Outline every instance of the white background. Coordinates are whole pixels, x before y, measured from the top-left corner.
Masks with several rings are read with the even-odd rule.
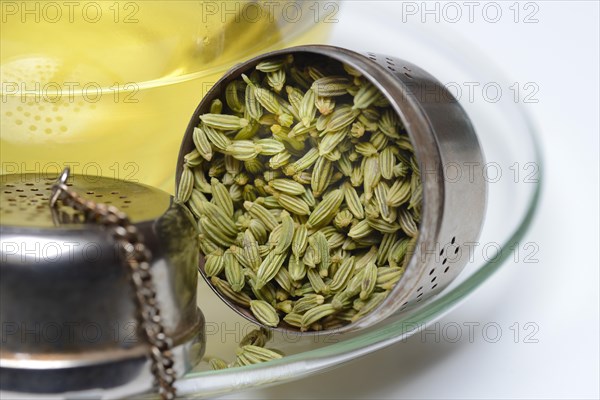
[[[533,24],[514,23],[511,16],[496,24],[488,23],[477,13],[474,22],[444,23],[443,16],[437,28],[446,30],[448,35],[461,36],[471,46],[491,59],[512,82],[534,81],[539,85],[538,103],[524,105],[539,129],[545,165],[544,187],[539,212],[525,240],[539,244],[538,263],[514,263],[509,260],[497,274],[464,303],[444,318],[426,334],[414,336],[408,340],[330,371],[288,384],[234,394],[230,398],[296,399],[300,398],[379,399],[424,398],[431,399],[480,398],[599,398],[599,190],[599,4],[595,1],[536,1],[538,22]],[[382,15],[382,20],[395,16],[400,20],[402,5],[400,1],[370,2],[369,7]],[[481,326],[491,322],[502,329],[502,337],[492,344],[493,329],[485,336]],[[462,327],[463,337],[455,344],[444,338],[444,327],[449,338],[455,323]],[[345,13],[360,6],[357,1],[344,3],[339,18],[343,25]],[[479,323],[469,341],[469,331],[465,323]],[[505,13],[513,2],[500,2]],[[425,23],[436,24],[431,15]],[[441,333],[436,341],[435,330]],[[342,34],[334,29],[334,36]]]

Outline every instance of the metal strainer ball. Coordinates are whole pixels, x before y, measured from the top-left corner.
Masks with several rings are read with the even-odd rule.
[[[423,191],[422,211],[418,239],[403,275],[382,303],[366,316],[344,326],[335,328],[337,332],[346,332],[369,326],[397,313],[416,307],[422,302],[446,288],[465,266],[468,260],[467,251],[461,251],[465,244],[476,240],[482,227],[486,200],[486,184],[483,177],[484,158],[475,132],[467,115],[458,102],[437,79],[416,65],[397,58],[371,53],[361,54],[345,49],[330,46],[312,45],[285,49],[264,54],[234,67],[221,78],[200,102],[189,123],[180,149],[177,172],[177,184],[181,179],[185,155],[194,149],[193,133],[201,115],[210,112],[212,100],[224,98],[225,89],[230,82],[240,79],[242,74],[249,75],[260,62],[292,54],[294,59],[317,63],[334,60],[357,70],[385,96],[402,122],[412,143],[419,166]],[[213,287],[210,280],[206,279],[217,295],[239,314],[256,323],[260,323],[247,308],[235,304]],[[280,323],[276,329],[299,330],[293,326]],[[201,257],[200,272],[204,275],[204,263]],[[456,174],[457,167],[461,174]]]
[[[196,305],[197,272],[196,230],[188,210],[173,201],[168,194],[145,185],[103,177],[68,174],[67,169],[57,180],[56,174],[36,173],[0,175],[0,321],[2,325],[0,365],[0,391],[8,397],[31,398],[69,392],[68,398],[111,398],[126,397],[152,389],[154,383],[171,389],[172,379],[181,375],[201,359],[204,349],[204,317]],[[152,359],[164,362],[161,375]],[[172,398],[172,393],[163,391],[163,398]],[[159,349],[155,344],[161,342],[165,346]]]

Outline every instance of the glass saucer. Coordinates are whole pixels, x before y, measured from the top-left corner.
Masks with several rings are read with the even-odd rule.
[[[471,119],[485,154],[488,185],[488,200],[485,223],[478,244],[473,244],[470,263],[450,287],[418,308],[394,316],[370,328],[349,334],[300,337],[296,335],[277,333],[268,347],[283,351],[287,355],[281,359],[257,365],[214,371],[204,362],[177,382],[178,394],[186,398],[212,396],[296,379],[327,369],[398,342],[417,332],[449,312],[489,278],[514,254],[513,250],[528,229],[539,201],[542,167],[534,127],[510,84],[504,80],[501,72],[465,41],[440,25],[399,23],[398,16],[363,2],[348,2],[343,5],[331,36],[327,43],[360,51],[368,51],[400,57],[421,66],[439,79],[457,97]],[[238,316],[215,296],[202,279],[199,289],[199,302],[206,317],[207,357],[216,356],[231,362],[235,357],[235,350],[241,338],[256,326]]]

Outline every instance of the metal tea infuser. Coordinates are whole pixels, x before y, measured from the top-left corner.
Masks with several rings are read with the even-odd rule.
[[[295,60],[328,62],[332,60],[345,64],[358,71],[381,91],[402,121],[412,143],[422,176],[423,196],[422,219],[415,248],[403,275],[383,302],[370,313],[356,321],[334,329],[338,333],[361,329],[381,321],[391,315],[417,306],[426,299],[439,293],[456,278],[468,261],[467,251],[460,251],[467,244],[476,240],[482,227],[486,201],[486,183],[483,176],[484,158],[474,129],[466,113],[449,91],[434,77],[416,65],[397,58],[371,53],[362,54],[342,48],[319,45],[309,45],[280,50],[264,54],[233,67],[209,90],[196,109],[186,130],[179,154],[177,177],[179,183],[183,169],[184,156],[194,149],[193,133],[201,115],[209,112],[212,100],[223,97],[225,89],[230,82],[240,79],[242,74],[250,74],[256,65],[263,61],[292,54]],[[237,305],[219,292],[205,275],[202,256],[200,271],[213,291],[237,313],[254,323],[261,324],[248,309]],[[275,329],[296,331],[300,334],[318,334],[329,330],[300,332],[298,328],[282,322]],[[458,168],[462,173],[460,177],[448,177],[446,173],[457,171],[447,166]]]
[[[0,184],[1,292],[0,311],[2,326],[0,365],[0,387],[3,392],[30,398],[40,395],[68,393],[65,398],[122,398],[154,389],[165,399],[175,398],[174,380],[202,358],[204,347],[204,319],[196,303],[197,274],[196,267],[198,260],[195,226],[186,208],[174,202],[168,194],[145,185],[108,178],[78,175],[70,176],[68,168],[58,177],[47,174],[22,174],[2,175]]]

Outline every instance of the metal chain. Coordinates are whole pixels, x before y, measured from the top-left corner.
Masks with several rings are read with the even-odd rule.
[[[162,399],[174,399],[176,395],[174,384],[176,377],[171,349],[172,345],[171,339],[166,335],[156,297],[156,292],[150,271],[151,253],[143,242],[143,238],[136,226],[131,223],[127,215],[116,207],[84,199],[68,187],[66,183],[69,176],[69,167],[65,169],[53,186],[50,201],[50,206],[55,208],[59,199],[65,205],[83,213],[86,221],[92,221],[109,229],[112,236],[123,254],[124,264],[128,267],[131,283],[134,288],[138,312],[138,320],[150,346],[151,371],[154,377],[154,384],[157,388]]]

